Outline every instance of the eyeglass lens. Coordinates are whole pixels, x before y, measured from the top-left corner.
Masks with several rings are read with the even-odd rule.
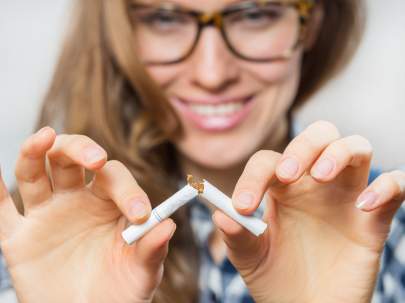
[[[295,7],[274,3],[269,3],[265,5],[259,5],[234,11],[224,14],[222,24],[225,38],[230,48],[242,58],[254,60],[262,60],[282,58],[293,49],[299,38],[300,26],[299,15]],[[142,58],[147,62],[159,62],[163,63],[179,60],[187,55],[193,48],[198,35],[199,25],[196,17],[188,13],[174,10],[144,7],[134,11],[132,17],[134,28],[134,34],[136,46]]]

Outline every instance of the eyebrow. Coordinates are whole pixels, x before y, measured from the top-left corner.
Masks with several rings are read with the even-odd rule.
[[[222,10],[236,6],[245,2],[249,3],[250,2],[260,2],[264,0],[231,0],[226,2],[222,8],[220,7],[216,9],[212,10],[206,10],[200,9],[193,7],[192,8],[190,4],[180,3],[175,0],[130,0],[129,3],[131,5],[150,5],[155,6],[157,7],[166,5],[173,6],[173,8],[177,8],[197,11],[206,12],[210,12],[215,11]],[[282,1],[284,0],[279,0]]]

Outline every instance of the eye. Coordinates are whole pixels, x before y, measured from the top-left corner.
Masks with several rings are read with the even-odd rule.
[[[185,25],[188,21],[188,17],[184,16],[177,12],[165,10],[157,10],[155,11],[146,13],[142,15],[140,19],[143,24],[155,30],[164,31],[169,31],[178,29]]]
[[[275,6],[271,6],[260,8],[253,8],[238,12],[234,14],[231,18],[230,23],[237,23],[238,25],[250,28],[265,27],[269,26],[281,19],[284,13],[283,11],[283,7]]]

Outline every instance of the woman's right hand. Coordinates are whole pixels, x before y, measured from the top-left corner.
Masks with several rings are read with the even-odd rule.
[[[6,260],[20,303],[53,302],[71,302],[123,303],[150,302],[162,278],[163,270],[163,262],[167,254],[169,241],[175,230],[175,224],[169,219],[162,222],[135,244],[130,246],[126,245],[121,236],[121,231],[125,228],[127,220],[135,224],[144,222],[149,216],[151,208],[147,195],[139,186],[124,165],[116,161],[107,161],[106,152],[92,140],[84,136],[76,135],[63,135],[57,136],[51,128],[47,127],[32,136],[23,144],[16,168],[16,175],[25,210],[24,216],[19,214],[2,180],[0,180],[0,231],[1,247]],[[95,177],[90,184],[85,184],[85,169],[92,171]],[[45,166],[49,160],[49,175]]]

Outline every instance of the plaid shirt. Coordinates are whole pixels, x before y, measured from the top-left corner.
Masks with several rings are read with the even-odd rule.
[[[192,228],[198,244],[200,248],[201,262],[199,282],[200,294],[200,303],[213,303],[217,302],[228,303],[247,303],[254,302],[250,296],[245,284],[236,270],[226,257],[220,264],[216,264],[211,257],[208,247],[208,239],[214,227],[211,221],[211,215],[209,209],[203,204],[196,201],[191,202],[191,220]],[[389,238],[386,245],[382,258],[381,268],[372,303],[401,303],[405,302],[405,205],[403,205],[397,214],[394,220]],[[0,254],[0,291],[5,291],[12,287],[10,279],[3,258]],[[380,173],[376,171],[372,171],[370,177],[370,182]],[[256,213],[260,214],[262,208]]]

